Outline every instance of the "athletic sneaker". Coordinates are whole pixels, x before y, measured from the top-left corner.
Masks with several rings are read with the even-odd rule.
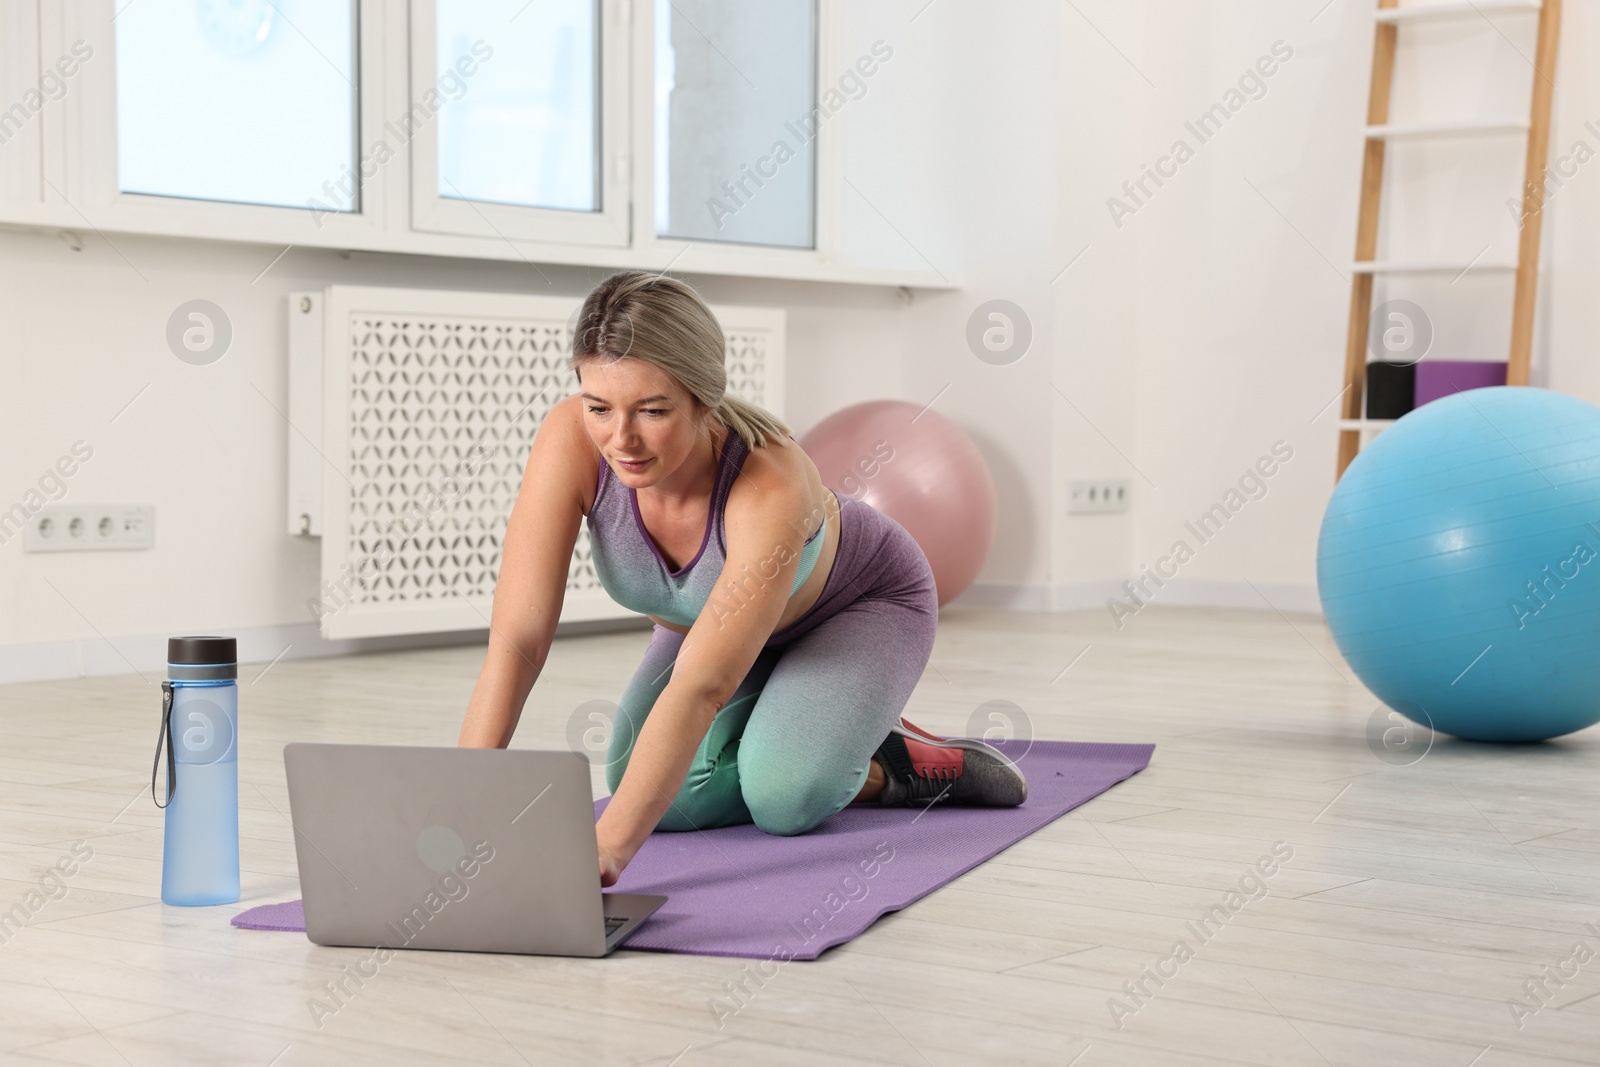
[[[901,718],[874,755],[885,769],[888,778],[878,798],[881,806],[929,806],[942,800],[985,806],[1018,806],[1025,801],[1028,791],[1026,780],[1017,765],[990,744],[967,738],[944,738],[929,733]]]

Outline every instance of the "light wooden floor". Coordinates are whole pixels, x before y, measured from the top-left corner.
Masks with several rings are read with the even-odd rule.
[[[1542,747],[1506,748],[1441,741],[1410,767],[1383,763],[1365,739],[1374,700],[1348,677],[1320,621],[1308,616],[1149,608],[1117,633],[1103,611],[1051,616],[947,609],[933,659],[906,715],[936,732],[962,732],[974,708],[994,698],[1015,701],[1044,738],[1158,743],[1150,768],[818,960],[784,964],[720,1030],[707,1004],[752,961],[623,951],[603,960],[403,952],[318,1030],[307,1001],[365,951],[319,948],[297,934],[238,931],[226,921],[239,908],[298,896],[280,748],[289,739],[452,745],[482,654],[475,648],[439,649],[242,667],[241,817],[245,896],[238,906],[190,909],[160,905],[161,820],[148,795],[160,690],[135,675],[0,687],[0,910],[11,907],[78,838],[95,849],[62,896],[0,948],[0,1062],[22,1064],[617,1064],[1171,1065],[1521,1065],[1600,1062],[1600,734],[1594,729]],[[523,719],[516,746],[564,748],[568,714],[587,699],[615,699],[643,649],[644,632],[562,639]],[[1205,945],[1188,930],[1280,840],[1294,855]],[[1195,954],[1117,1029],[1108,1002],[1185,939]],[[1596,954],[1519,1029],[1509,1004],[1582,943]]]

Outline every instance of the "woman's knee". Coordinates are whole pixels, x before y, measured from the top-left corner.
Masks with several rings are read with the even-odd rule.
[[[752,822],[767,834],[778,836],[795,836],[809,831],[825,819],[832,812],[817,812],[803,805],[787,803],[751,805]]]
[[[843,796],[845,789],[840,783],[818,780],[786,786],[779,783],[742,777],[741,790],[753,823],[766,833],[778,836],[792,836],[807,832],[841,809],[851,798]]]

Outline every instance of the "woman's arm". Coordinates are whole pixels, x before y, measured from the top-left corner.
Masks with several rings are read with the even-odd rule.
[[[809,511],[805,486],[770,469],[730,496],[724,517],[729,553],[716,586],[679,649],[669,682],[654,703],[636,740],[624,775],[596,826],[599,844],[625,867],[669,809],[714,718],[747,675],[783,613],[797,569]]]
[[[504,747],[509,743],[528,695],[546,660],[559,618],[583,509],[582,480],[593,466],[584,461],[592,451],[574,395],[554,405],[541,424],[531,448],[517,500],[508,519],[493,600],[488,649],[460,731],[458,747]]]

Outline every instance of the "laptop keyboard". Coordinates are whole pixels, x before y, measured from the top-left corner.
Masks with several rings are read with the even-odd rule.
[[[610,936],[618,929],[625,924],[630,921],[628,917],[610,916],[604,916],[606,937]]]

